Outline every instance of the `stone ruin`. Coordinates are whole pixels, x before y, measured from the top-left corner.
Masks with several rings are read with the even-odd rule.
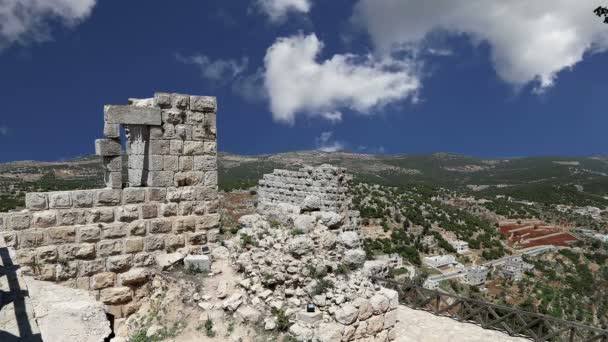
[[[57,282],[70,287],[91,291],[115,318],[124,317],[137,310],[140,299],[146,295],[142,285],[146,283],[152,267],[164,262],[163,255],[174,252],[200,254],[200,247],[217,234],[220,218],[218,211],[216,122],[217,103],[214,97],[161,93],[156,93],[154,98],[141,100],[131,99],[129,105],[104,107],[104,138],[95,142],[96,155],[102,156],[107,187],[103,189],[38,193],[27,193],[26,198],[26,209],[21,212],[0,214],[0,234],[8,247],[14,249],[16,262],[24,275],[31,275],[40,280]],[[126,152],[128,180],[122,179],[123,161],[120,134],[122,126],[126,132]]]
[[[352,201],[348,194],[348,187],[347,183],[350,178],[345,169],[325,164],[318,167],[306,166],[297,171],[275,169],[272,174],[265,174],[259,182],[258,189],[258,212],[265,215],[276,216],[276,211],[286,204],[300,206],[304,211],[317,210],[338,213],[344,217],[345,221],[340,228],[344,230],[356,230],[359,226],[358,220],[360,215],[358,211],[348,210]]]

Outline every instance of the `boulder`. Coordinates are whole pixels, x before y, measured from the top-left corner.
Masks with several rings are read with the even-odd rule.
[[[301,210],[303,212],[319,211],[321,207],[321,199],[318,197],[314,195],[308,195],[304,200]]]
[[[242,297],[243,297],[242,293],[235,293],[232,295],[222,303],[222,305],[223,309],[232,312],[236,311],[241,304],[242,302]]]
[[[237,321],[242,322],[246,322],[255,324],[255,323],[259,322],[261,317],[261,313],[252,307],[250,306],[240,306],[236,311],[235,318],[236,316]]]
[[[188,255],[184,260],[184,267],[188,270],[196,270],[199,272],[207,272],[211,271],[211,262],[209,256],[205,255]]]
[[[321,212],[316,213],[316,215],[319,221],[324,225],[330,228],[335,228],[339,226],[340,226],[343,221],[344,217],[334,212],[323,211]]]
[[[295,217],[294,222],[294,228],[299,230],[305,233],[307,233],[313,230],[315,226],[316,222],[316,218],[310,215],[299,215]]]
[[[224,260],[229,258],[229,249],[223,246],[219,246],[215,248],[211,251],[211,253],[212,257],[217,260]]]
[[[354,305],[348,304],[346,304],[342,306],[336,311],[335,317],[338,322],[344,325],[348,325],[354,323],[356,320],[358,316],[358,309],[353,306]]]
[[[361,249],[354,249],[352,250],[347,250],[344,255],[344,262],[348,265],[354,266],[358,266],[363,265],[366,259],[366,252]]]
[[[290,240],[287,246],[287,251],[291,254],[295,256],[301,256],[308,253],[312,250],[313,244],[312,240],[305,236],[299,236]]]
[[[348,232],[343,232],[339,235],[338,239],[345,247],[350,249],[359,247],[360,245],[360,237],[358,233],[353,231],[346,231]]]
[[[183,253],[179,252],[173,252],[175,253],[163,254],[157,254],[155,257],[156,262],[159,267],[163,270],[169,269],[171,267],[177,263],[183,260],[185,256]]]
[[[370,303],[372,307],[373,311],[374,314],[377,315],[385,313],[389,308],[389,300],[384,296],[380,294],[376,294],[370,299]]]
[[[318,328],[317,341],[322,342],[338,342],[342,341],[342,325],[335,323],[321,323]]]
[[[310,341],[313,339],[314,333],[312,329],[308,328],[303,325],[299,323],[294,323],[289,329],[290,334],[291,334],[295,337],[297,341]]]

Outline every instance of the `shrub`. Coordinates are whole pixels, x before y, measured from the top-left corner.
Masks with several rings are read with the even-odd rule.
[[[213,323],[209,318],[205,323],[205,332],[207,337],[215,337],[216,334],[214,330],[213,329]]]

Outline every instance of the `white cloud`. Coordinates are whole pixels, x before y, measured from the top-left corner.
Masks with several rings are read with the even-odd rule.
[[[265,85],[274,119],[278,121],[293,124],[298,113],[305,113],[310,116],[323,116],[323,113],[335,113],[338,108],[347,108],[362,113],[367,113],[386,104],[415,96],[420,84],[413,65],[409,62],[398,62],[390,58],[376,59],[371,56],[342,55],[337,54],[325,61],[316,61],[323,46],[314,33],[307,36],[298,35],[287,38],[280,38],[268,49],[265,58]]]
[[[196,65],[200,69],[202,77],[211,81],[222,83],[231,81],[244,72],[248,66],[248,58],[244,57],[239,61],[232,59],[225,60],[221,59],[215,60],[211,60],[208,56],[202,55],[184,56],[180,54],[176,54],[177,60],[183,63]]]
[[[342,112],[335,110],[333,111],[329,111],[320,113],[320,116],[325,119],[333,123],[338,123],[342,121]]]
[[[311,0],[257,0],[257,3],[260,9],[269,17],[270,21],[275,22],[280,22],[284,21],[287,16],[290,12],[301,13],[308,13],[310,10],[312,5]]]
[[[87,18],[95,5],[96,0],[0,0],[0,48],[6,47],[14,43],[24,44],[30,42],[40,42],[50,39],[50,22],[60,22],[68,26],[76,25]]]
[[[583,59],[585,52],[605,51],[608,47],[608,28],[591,11],[603,2],[596,0],[585,2],[578,0],[519,0],[499,1],[477,0],[432,0],[420,1],[398,0],[359,0],[355,10],[355,21],[363,25],[369,33],[378,51],[384,53],[406,48],[420,47],[430,32],[446,31],[452,34],[467,34],[474,43],[487,42],[491,48],[491,58],[497,72],[502,79],[516,86],[522,86],[534,81],[541,90],[552,85],[559,71],[572,67]]]
[[[8,126],[4,125],[0,125],[0,136],[4,136],[8,135],[9,131],[9,130]]]
[[[328,132],[324,132],[318,137],[315,140],[316,147],[318,151],[327,152],[335,152],[343,150],[345,146],[344,143],[337,141],[332,141],[333,132],[329,131]]]

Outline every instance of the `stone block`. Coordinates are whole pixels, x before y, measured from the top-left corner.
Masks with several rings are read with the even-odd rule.
[[[115,215],[114,214],[114,210],[111,206],[106,208],[97,208],[89,210],[87,214],[87,223],[109,223],[114,222]]]
[[[154,105],[159,107],[162,108],[170,108],[172,104],[171,98],[171,94],[167,93],[158,92],[154,94]]]
[[[173,155],[181,155],[183,152],[183,141],[181,140],[170,140],[170,154]]]
[[[175,155],[165,155],[163,158],[163,170],[166,171],[178,171],[179,169],[179,157]]]
[[[314,324],[318,322],[322,321],[323,315],[323,313],[319,310],[316,311],[311,313],[304,310],[303,310],[296,312],[296,320],[307,324]]]
[[[146,201],[149,202],[154,202],[152,201],[159,202],[164,202],[166,197],[166,191],[168,191],[164,188],[146,188]]]
[[[18,238],[17,237],[17,233],[15,232],[0,231],[0,238],[4,239],[4,241],[6,245],[6,247],[15,248],[17,247]]]
[[[150,129],[150,139],[158,140],[164,138],[164,131],[163,127],[159,126],[151,126]]]
[[[192,125],[198,125],[202,126],[204,122],[204,118],[205,114],[203,112],[195,111],[189,111],[187,112],[186,113],[186,123]]]
[[[160,126],[162,125],[161,109],[150,107],[139,107],[127,105],[110,105],[104,107],[105,121],[106,123],[121,124],[137,125]]]
[[[101,156],[120,156],[122,151],[120,140],[116,139],[97,139],[95,142],[95,149],[96,155]]]
[[[121,204],[121,198],[122,190],[114,189],[104,189],[102,190],[97,190],[96,193],[96,201],[95,199],[96,206],[115,206]]]
[[[200,272],[211,272],[211,262],[209,256],[205,255],[189,255],[184,258],[184,265],[185,269],[190,270],[197,270]]]
[[[103,134],[105,138],[120,138],[120,124],[115,123],[111,123],[105,122],[104,125]]]
[[[100,240],[101,238],[101,230],[99,227],[95,226],[82,226],[77,228],[77,240],[79,243],[88,242],[96,242]]]
[[[77,289],[79,289],[87,291],[90,289],[90,278],[88,277],[80,277],[76,279],[76,285]]]
[[[154,187],[168,187],[173,185],[174,172],[170,171],[149,171],[147,178],[147,185]]]
[[[100,257],[104,257],[108,256],[121,254],[123,249],[123,240],[104,240],[99,242],[98,242],[96,246],[97,254]]]
[[[118,276],[120,285],[135,285],[145,283],[148,279],[149,274],[150,276],[150,271],[144,268],[134,268]]]
[[[143,185],[145,185],[145,181],[147,180],[148,175],[147,170],[145,173],[143,169],[133,169],[129,168],[128,171],[128,182],[130,187],[139,187]]]
[[[209,214],[204,216],[198,217],[196,219],[196,230],[206,230],[219,227],[221,217],[220,214]]]
[[[180,156],[179,159],[179,171],[192,171],[193,169],[193,157],[191,156]]]
[[[145,204],[141,204],[141,215],[142,219],[147,219],[156,218],[158,215],[158,205],[155,203],[149,203]]]
[[[121,189],[122,187],[122,173],[120,172],[110,172],[106,171],[105,173],[104,171],[104,182],[107,188],[114,189]]]
[[[101,226],[102,234],[102,239],[113,239],[122,238],[127,236],[128,230],[128,225],[124,223],[113,223],[107,224]]]
[[[174,233],[178,234],[182,234],[182,233],[187,231],[194,232],[196,227],[196,218],[194,217],[179,217],[174,220],[173,225],[173,229]]]
[[[205,232],[196,232],[194,233],[187,233],[187,244],[190,245],[202,245],[206,243],[207,243],[206,234]]]
[[[211,113],[205,113],[205,121],[204,125],[207,130],[210,131],[207,133],[210,133],[215,136],[217,132],[216,118],[217,114],[215,112]]]
[[[189,99],[190,95],[176,94],[172,94],[171,97],[172,107],[184,110],[189,109],[189,105],[190,101]]]
[[[207,201],[216,200],[218,197],[218,192],[216,187],[210,186],[195,186],[194,189],[195,195],[194,200],[199,201]]]
[[[190,125],[186,125],[180,124],[175,126],[175,134],[174,138],[180,139],[183,140],[191,140],[192,134],[192,126]]]
[[[36,255],[37,255],[36,249],[20,249],[16,251],[16,263],[20,265],[31,265],[35,264]]]
[[[41,247],[37,248],[37,264],[53,263],[57,261],[58,259],[58,252],[57,247],[53,246],[44,246],[46,247]]]
[[[202,141],[208,138],[207,136],[205,127],[201,125],[194,125],[192,128],[192,140],[195,141]],[[203,113],[198,113],[201,114]]]
[[[152,155],[169,155],[170,153],[170,140],[151,140],[149,146],[149,154]]]
[[[79,208],[89,208],[93,206],[95,194],[94,191],[86,190],[82,190],[84,191],[72,191],[71,193],[72,203],[74,207]]]
[[[53,227],[46,229],[47,237],[49,243],[59,244],[68,243],[72,243],[76,242],[76,227]]]
[[[120,156],[106,156],[102,158],[103,167],[105,171],[114,172],[121,172],[122,170],[122,156],[118,155]]]
[[[42,246],[44,243],[44,230],[40,229],[29,229],[19,234],[18,241],[19,239],[19,248],[29,248]]]
[[[27,193],[25,203],[26,201],[26,208],[33,211],[45,210],[48,209],[48,195],[45,193]]]
[[[46,264],[42,265],[38,265],[38,279],[44,281],[55,281],[56,279],[56,266],[53,264]]]
[[[217,157],[215,156],[207,155],[204,155],[200,156],[194,156],[193,161],[193,170],[198,171],[210,171],[217,170]]]
[[[67,261],[75,259],[91,259],[95,257],[95,245],[93,244],[83,243],[85,244],[74,244],[62,245],[58,246],[59,255],[59,259],[63,261]]]
[[[136,169],[143,170],[145,167],[145,162],[146,156],[142,155],[140,155],[130,154],[128,160],[128,168],[132,169]]]
[[[204,154],[216,155],[217,153],[217,143],[214,141],[206,141],[202,144],[204,144]]]
[[[163,122],[164,122],[175,125],[184,123],[185,118],[185,114],[182,110],[176,109],[170,109],[166,110],[162,110],[162,116]]]
[[[144,248],[147,252],[164,249],[164,236],[162,235],[153,235],[149,236],[144,237]]]
[[[98,260],[80,261],[80,268],[78,274],[80,277],[89,276],[93,276],[101,273],[105,271],[105,259],[96,259]],[[113,285],[113,280],[112,283]]]
[[[173,252],[185,246],[185,239],[183,235],[169,234],[167,234],[165,238],[165,249],[169,252]]]
[[[143,239],[144,238],[138,237],[131,237],[133,238],[128,238],[124,240],[124,252],[127,253],[137,253],[143,251],[144,244]]]
[[[148,161],[147,170],[156,171],[162,171],[163,169],[164,162],[163,155],[149,155],[148,157],[147,155]],[[167,155],[169,151],[167,147]]]
[[[167,140],[176,138],[175,137],[175,125],[167,123],[163,126],[163,139],[167,139]]]
[[[136,267],[146,267],[151,266],[155,264],[155,260],[154,255],[153,253],[140,252],[142,253],[138,253],[133,256],[133,266]]]
[[[176,216],[178,211],[178,204],[176,203],[168,203],[166,204],[161,204],[160,206],[160,210],[159,215],[163,217],[167,217]]]
[[[53,192],[48,194],[49,200],[49,208],[53,209],[70,208],[72,207],[72,204],[71,193],[66,191],[67,192]]]
[[[116,208],[116,217],[117,221],[124,222],[131,222],[139,219],[140,218],[139,211],[139,206],[137,205],[132,204],[130,205],[126,205],[119,207]]]
[[[123,203],[126,204],[142,203],[145,202],[146,193],[146,189],[142,188],[125,188],[123,191]]]
[[[125,255],[120,255],[108,257],[106,261],[106,267],[108,271],[117,272],[117,273],[124,272],[131,268],[132,262],[132,256],[129,254]]]
[[[87,211],[82,209],[69,209],[65,210],[57,210],[57,225],[61,226],[82,225],[86,224],[87,220]]]
[[[148,224],[148,232],[151,234],[162,234],[171,232],[173,224],[173,221],[170,219],[162,219],[158,218],[160,219],[154,219],[149,221]]]
[[[73,281],[73,287],[75,287],[75,279],[77,276],[79,270],[78,266],[78,262],[74,261],[70,262],[66,262],[57,264],[55,268],[55,276],[57,281],[66,281],[68,280]]]
[[[113,287],[115,283],[115,279],[116,275],[114,272],[105,272],[97,274],[96,274],[91,277],[91,283],[90,287],[95,290],[98,290]]]
[[[215,188],[218,184],[217,171],[205,171],[204,176],[204,185],[206,186]]]
[[[33,227],[38,228],[45,228],[54,226],[57,224],[56,213],[55,211],[50,211],[46,210],[48,211],[37,212],[33,214],[32,222],[31,223]]]
[[[138,220],[140,221],[135,221],[127,224],[127,230],[131,236],[144,236],[146,233],[146,227],[147,223],[143,220]]]
[[[201,171],[188,171],[182,172],[175,173],[174,181],[174,185],[177,187],[189,186],[202,185],[204,184],[204,178],[205,174]]]
[[[195,111],[210,112],[217,112],[217,101],[216,97],[206,96],[190,96],[190,109]]]
[[[183,155],[190,156],[196,156],[205,154],[205,142],[197,141],[185,141],[183,147]]]

